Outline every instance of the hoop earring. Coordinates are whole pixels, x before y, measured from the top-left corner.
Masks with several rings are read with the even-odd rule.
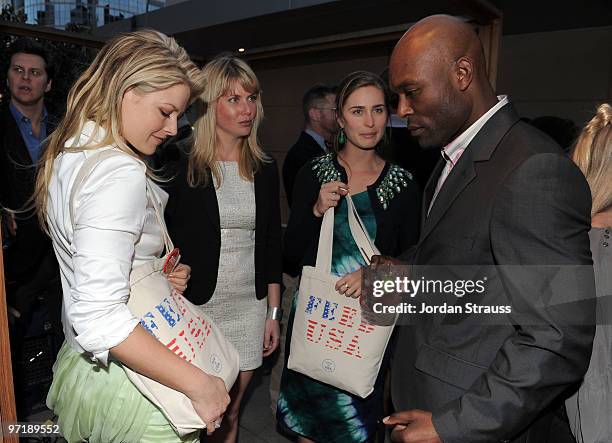
[[[338,138],[338,144],[341,145],[345,144],[346,142],[346,136],[343,128],[341,126],[339,131]]]

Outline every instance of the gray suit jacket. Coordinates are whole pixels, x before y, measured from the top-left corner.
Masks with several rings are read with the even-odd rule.
[[[444,265],[448,270],[457,265],[496,266],[489,278],[485,296],[479,299],[457,299],[457,303],[478,300],[477,303],[511,305],[513,313],[499,317],[495,324],[483,325],[483,318],[475,315],[429,315],[421,317],[416,325],[400,327],[394,353],[392,372],[392,396],[396,410],[421,409],[432,411],[434,427],[445,443],[513,441],[545,442],[549,419],[548,414],[580,381],[588,366],[594,331],[593,275],[588,235],[590,220],[590,192],[584,177],[556,144],[541,132],[520,121],[510,103],[493,115],[472,141],[450,174],[436,199],[428,217],[426,213],[444,162],[438,164],[425,190],[421,239],[410,255],[410,262],[419,265]],[[539,270],[527,278],[515,267],[501,269],[498,265],[581,265],[586,272],[567,279],[566,288],[573,297],[588,299],[567,309],[533,309],[549,295],[547,270]]]

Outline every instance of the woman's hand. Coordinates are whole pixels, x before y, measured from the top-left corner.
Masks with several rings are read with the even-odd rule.
[[[190,278],[191,272],[191,267],[188,265],[180,263],[167,277],[167,278],[170,283],[176,290],[182,294],[187,288],[187,284]]]
[[[362,280],[362,267],[360,269],[354,272],[345,275],[339,279],[335,286],[336,291],[348,297],[358,298],[361,296]]]
[[[325,212],[331,207],[336,207],[340,198],[348,193],[348,185],[342,182],[337,181],[333,181],[323,184],[321,187],[317,201],[313,207],[313,212],[316,217],[322,217]]]
[[[207,435],[211,435],[216,429],[220,427],[223,416],[230,402],[230,397],[226,389],[225,384],[221,378],[203,373],[205,377],[204,381],[199,380],[193,382],[199,385],[190,399],[195,410],[206,424]]]
[[[280,330],[279,321],[267,318],[265,324],[264,336],[263,351],[263,357],[266,357],[272,354],[278,347],[280,339]]]

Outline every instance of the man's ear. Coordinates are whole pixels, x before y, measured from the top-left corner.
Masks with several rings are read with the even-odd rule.
[[[313,107],[308,110],[309,120],[317,122],[321,120],[320,117],[320,111],[317,109]]]
[[[47,82],[45,89],[44,93],[45,92],[46,93],[50,91],[52,86],[52,79],[49,79]]]
[[[474,71],[474,66],[473,62],[470,58],[466,57],[461,57],[456,61],[455,66],[455,76],[457,84],[459,90],[464,91],[468,88],[471,83],[473,79]]]

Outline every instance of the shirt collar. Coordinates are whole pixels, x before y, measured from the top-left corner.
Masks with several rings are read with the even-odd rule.
[[[9,108],[13,116],[17,122],[22,122],[24,117],[22,113],[13,105],[12,100],[9,104]]]
[[[77,136],[69,138],[64,145],[66,147],[82,147],[99,145],[104,139],[106,135],[106,131],[103,127],[99,126],[98,127],[94,121],[89,120],[84,123],[79,134]]]
[[[392,128],[402,128],[406,129],[407,127],[407,119],[401,117],[396,114],[391,114],[386,126]]]
[[[21,122],[30,122],[30,119],[22,114],[16,106],[15,107],[12,101],[10,101],[9,104],[9,108],[12,114],[16,121]],[[42,123],[46,123],[47,121],[48,114],[47,110],[45,106],[43,106],[41,121]]]
[[[324,137],[320,135],[320,134],[309,128],[308,128],[303,132],[305,132],[312,137],[323,150],[327,153],[328,151],[327,146],[326,146]]]
[[[450,158],[454,166],[457,160],[457,156],[461,154],[467,147],[472,140],[485,124],[495,113],[509,102],[507,95],[497,96],[498,102],[455,139],[443,148],[444,153]]]

